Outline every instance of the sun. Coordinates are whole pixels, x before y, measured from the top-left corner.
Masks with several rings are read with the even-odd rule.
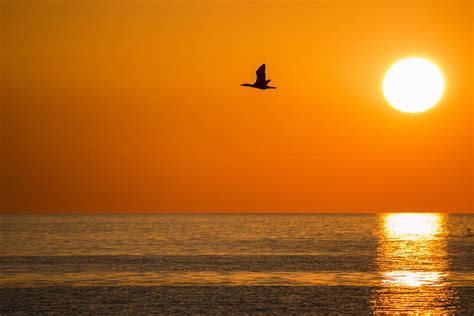
[[[439,101],[443,94],[444,88],[444,80],[441,72],[436,65],[425,59],[412,57],[403,59],[392,65],[386,74],[383,83],[383,92],[386,99],[392,107],[400,111],[410,113],[416,113],[425,111],[433,107]]]

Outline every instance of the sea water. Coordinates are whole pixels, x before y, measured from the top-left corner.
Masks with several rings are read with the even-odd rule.
[[[116,314],[185,313],[240,314],[244,313],[321,314],[358,314],[423,313],[440,314],[474,313],[474,215],[411,213],[387,213],[383,214],[192,214],[114,215],[4,215],[0,217],[0,313],[50,313],[57,314],[112,313]]]

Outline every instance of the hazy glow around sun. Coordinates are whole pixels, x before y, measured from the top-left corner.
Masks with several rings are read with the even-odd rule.
[[[421,58],[406,58],[395,63],[388,71],[385,76],[383,83],[383,92],[385,97],[391,106],[402,112],[414,113],[426,111],[435,105],[440,99],[444,90],[444,80],[441,72],[433,63]]]

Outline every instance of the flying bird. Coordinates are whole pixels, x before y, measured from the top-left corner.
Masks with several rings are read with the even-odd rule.
[[[255,83],[251,84],[247,83],[241,84],[241,86],[250,87],[264,90],[269,89],[276,89],[276,87],[268,86],[268,83],[272,80],[266,80],[265,68],[266,68],[265,64],[263,64],[257,69],[256,74],[257,77]]]

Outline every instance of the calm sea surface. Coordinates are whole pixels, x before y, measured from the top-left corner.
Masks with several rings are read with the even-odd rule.
[[[0,216],[0,314],[29,313],[77,314],[102,313],[126,314],[185,313],[240,314],[244,313],[325,314],[388,314],[400,312],[443,314],[474,314],[474,215],[419,214],[310,214],[167,215],[102,215]]]

